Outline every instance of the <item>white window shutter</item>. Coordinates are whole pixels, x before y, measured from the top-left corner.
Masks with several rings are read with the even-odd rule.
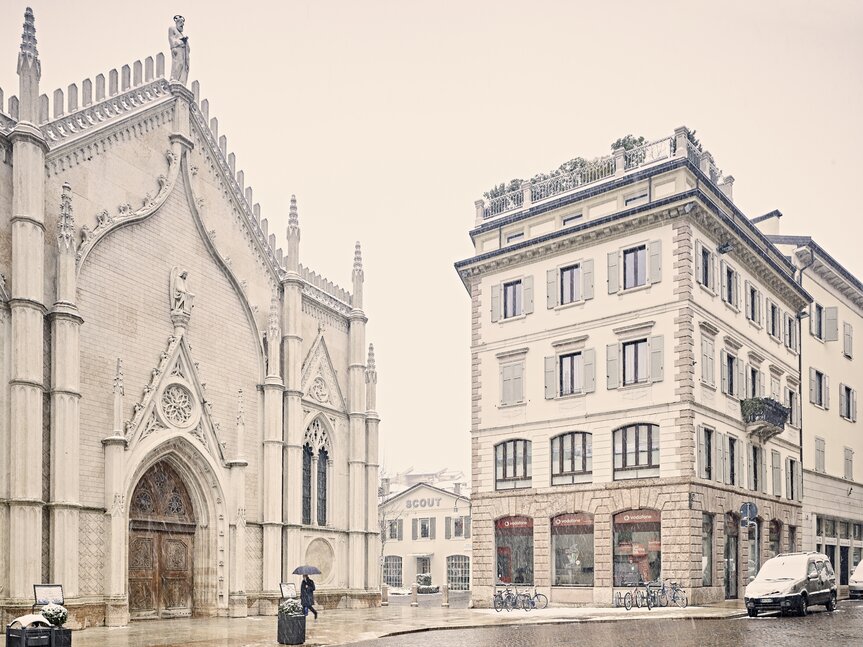
[[[795,461],[794,465],[795,467],[795,472],[797,488],[795,494],[795,500],[802,501],[802,468],[799,462]]]
[[[695,246],[695,267],[696,281],[703,284],[703,273],[702,250],[702,245],[700,241],[696,241]]]
[[[558,284],[559,268],[555,268],[547,271],[547,308],[552,309],[558,305],[558,294],[559,296]]]
[[[702,336],[701,345],[701,378],[703,382],[708,383],[710,382],[708,359],[708,354],[709,340],[704,336]]]
[[[823,377],[823,391],[824,389],[823,398],[823,403],[824,409],[830,409],[830,397],[829,378],[826,374]]]
[[[525,314],[533,313],[534,309],[533,282],[533,276],[527,276],[522,279],[523,299],[523,309]]]
[[[737,364],[738,373],[737,380],[737,392],[735,395],[740,399],[745,399],[747,396],[743,387],[745,380],[745,368],[744,363],[738,359]]]
[[[607,281],[609,294],[616,294],[619,290],[619,251],[608,252],[607,259],[608,278]]]
[[[724,470],[723,443],[724,435],[714,431],[713,434],[713,473],[714,480],[720,483],[724,482]]]
[[[523,382],[524,380],[524,362],[520,362],[512,366],[513,374],[513,402],[521,402],[525,399]]]
[[[606,364],[607,374],[607,389],[618,389],[620,380],[619,370],[619,344],[611,344],[607,346],[607,360]]]
[[[722,392],[730,395],[729,390],[729,385],[728,364],[726,351],[722,350],[720,352],[721,390]]]
[[[739,440],[737,442],[737,468],[735,476],[737,480],[736,484],[740,487],[745,487],[743,474],[745,469],[744,458],[743,442]]]
[[[557,383],[556,376],[556,356],[545,357],[544,371],[545,377],[545,399],[554,399],[556,396],[556,387]]]
[[[699,478],[705,478],[706,474],[705,451],[705,429],[700,425],[696,427],[697,441],[697,474]]]
[[[744,394],[747,399],[752,390],[752,373],[750,365],[746,364],[744,366],[745,383],[744,384]]]
[[[758,385],[758,389],[757,393],[760,398],[764,398],[766,394],[766,386],[764,376],[760,371],[757,373]]]
[[[584,300],[594,299],[594,263],[593,259],[583,260],[581,264],[582,280],[583,280],[582,295]]]
[[[843,353],[849,358],[853,357],[853,329],[850,323],[844,321],[843,326]]]
[[[727,279],[726,264],[724,261],[720,261],[720,276],[721,294],[721,298],[724,302],[727,298]]]
[[[738,272],[735,272],[735,281],[733,289],[733,305],[739,309],[739,300],[740,276]]]
[[[827,307],[825,310],[825,341],[838,341],[838,307]]]
[[[584,375],[583,382],[583,389],[585,393],[590,393],[595,392],[596,388],[595,365],[595,349],[591,348],[583,351],[582,354]]]
[[[840,415],[844,415],[847,407],[847,399],[845,385],[840,383],[840,391],[839,389],[840,397]]]
[[[495,322],[499,321],[501,313],[500,296],[501,287],[499,283],[491,286],[491,321]]]
[[[787,315],[783,315],[782,319],[783,323],[783,329],[782,333],[783,337],[783,341],[787,342],[790,338],[790,320]],[[791,347],[791,343],[786,343],[787,346]]]
[[[445,520],[445,539],[450,539],[452,532],[452,518],[446,515]]]
[[[650,382],[658,382],[663,380],[664,368],[664,349],[663,336],[654,336],[649,339],[648,346],[650,354]]]
[[[730,444],[730,438],[726,433],[723,437],[723,453],[724,475],[724,482],[728,485],[732,485],[731,478],[731,467]]]
[[[816,376],[816,369],[810,366],[809,371],[809,399],[810,403],[816,403],[817,399]]]
[[[512,382],[511,367],[508,365],[500,367],[500,377],[501,391],[500,400],[501,404],[512,404]]]
[[[814,336],[816,333],[817,328],[815,319],[817,310],[815,303],[811,303],[809,309],[809,314],[810,334]]]
[[[786,498],[790,500],[792,499],[792,464],[790,458],[786,458],[785,461],[786,487]]]
[[[649,257],[648,261],[649,281],[651,284],[661,282],[662,260],[662,249],[661,240],[657,240],[649,242]]]
[[[748,473],[748,489],[755,490],[755,464],[753,454],[753,446],[750,442],[746,444],[746,449]]]
[[[708,369],[708,381],[711,386],[715,386],[715,347],[713,339],[708,339],[708,353],[707,357]]]
[[[751,307],[752,301],[751,295],[750,282],[747,280],[744,285],[745,291],[744,300],[746,316],[749,318],[752,311]]]

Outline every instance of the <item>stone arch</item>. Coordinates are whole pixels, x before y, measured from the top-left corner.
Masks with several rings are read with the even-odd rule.
[[[186,491],[180,495],[181,501],[190,506],[194,514],[186,515],[187,533],[192,537],[190,554],[193,585],[190,611],[196,615],[215,615],[221,610],[227,608],[228,593],[227,586],[227,564],[229,553],[225,490],[222,483],[221,467],[185,437],[177,435],[146,449],[136,466],[127,471],[124,491],[129,502],[127,516],[127,532],[131,540],[136,527],[133,510],[135,491],[153,469],[161,466],[170,470]],[[169,609],[162,617],[172,617]],[[158,519],[152,530],[159,530]],[[164,526],[164,531],[169,532],[172,526]],[[172,615],[189,615],[183,611]],[[130,542],[126,541],[126,550],[130,549]],[[132,601],[130,596],[130,612],[132,609]],[[132,563],[127,559],[131,570]]]

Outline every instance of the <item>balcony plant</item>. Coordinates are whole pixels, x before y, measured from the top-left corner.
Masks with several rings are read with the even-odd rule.
[[[305,642],[306,621],[300,601],[295,598],[289,598],[280,603],[278,611],[278,621],[277,640],[279,644],[297,645]]]

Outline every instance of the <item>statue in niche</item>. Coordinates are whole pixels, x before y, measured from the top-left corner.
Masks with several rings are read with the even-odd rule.
[[[170,282],[171,313],[190,315],[193,306],[194,294],[189,292],[187,284],[188,272],[175,266],[171,269]]]
[[[188,40],[188,36],[183,34],[185,19],[182,15],[175,15],[173,18],[175,25],[169,28],[169,45],[172,57],[171,73],[170,80],[178,82],[185,85],[188,79],[189,67],[189,55],[190,49]]]

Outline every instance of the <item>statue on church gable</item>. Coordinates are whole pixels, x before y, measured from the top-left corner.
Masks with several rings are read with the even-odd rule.
[[[187,282],[188,276],[188,271],[175,266],[171,269],[170,278],[170,294],[171,312],[172,318],[177,317],[181,317],[187,322],[193,308],[194,294],[189,291]]]
[[[169,45],[172,57],[171,73],[170,80],[185,84],[187,82],[189,70],[189,55],[190,49],[188,40],[188,36],[183,34],[185,19],[182,15],[176,15],[173,17],[175,25],[169,28]]]

